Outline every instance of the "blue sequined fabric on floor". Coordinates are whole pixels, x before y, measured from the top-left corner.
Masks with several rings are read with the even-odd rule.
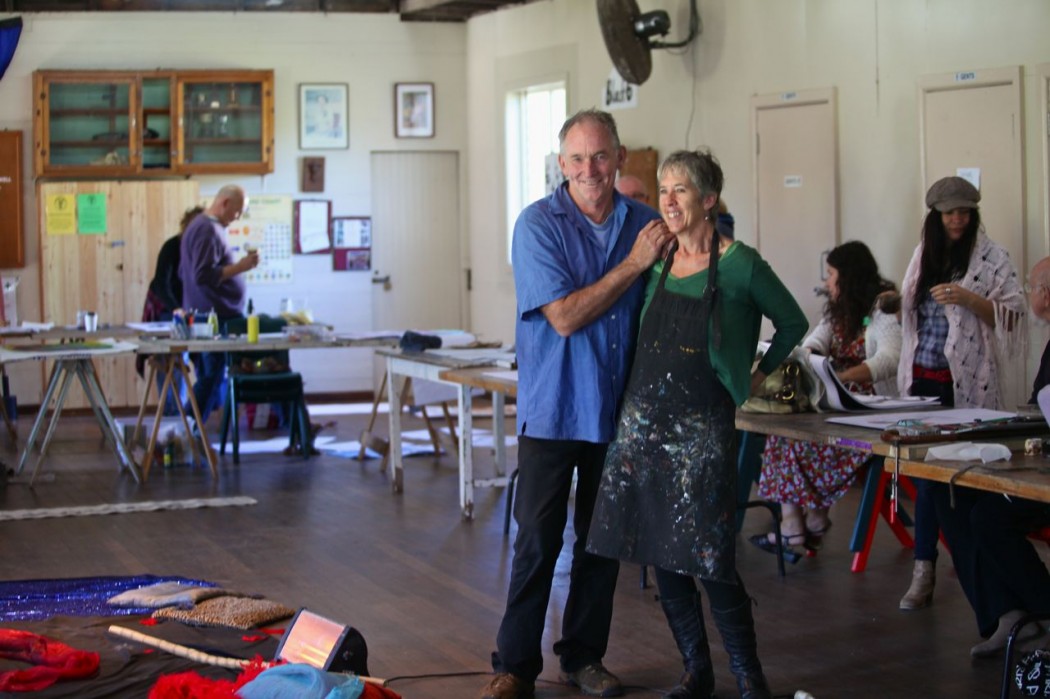
[[[183,584],[204,587],[215,587],[215,583],[176,576],[141,575],[137,576],[117,576],[38,580],[0,581],[0,623],[14,621],[47,619],[56,616],[126,616],[150,614],[154,609],[142,607],[118,607],[107,604],[107,600],[122,592],[164,582],[178,582]]]

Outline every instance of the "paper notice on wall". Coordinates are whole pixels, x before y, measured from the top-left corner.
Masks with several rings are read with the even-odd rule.
[[[105,235],[107,228],[107,200],[106,195],[99,193],[77,194],[76,204],[78,233],[82,235]]]
[[[258,267],[245,273],[245,281],[250,284],[288,283],[292,281],[292,197],[285,195],[249,195],[249,206],[240,219],[232,223],[227,230],[227,241],[234,259],[239,260],[247,254],[247,249],[252,248],[259,250],[260,260]]]
[[[76,199],[74,194],[53,194],[46,197],[45,210],[45,227],[47,235],[73,235],[76,231]]]
[[[958,167],[955,175],[968,181],[976,188],[980,190],[981,169],[978,167]]]
[[[328,249],[332,246],[329,237],[329,201],[299,201],[299,246],[302,253],[309,253]]]

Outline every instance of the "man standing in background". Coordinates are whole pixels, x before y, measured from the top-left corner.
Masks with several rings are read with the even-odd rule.
[[[241,274],[255,268],[259,263],[258,251],[253,250],[235,263],[225,240],[225,228],[239,218],[247,204],[247,198],[243,190],[235,185],[227,185],[221,188],[206,211],[195,218],[184,231],[180,248],[181,257],[179,273],[183,286],[182,306],[188,312],[208,312],[214,309],[221,327],[232,318],[244,317],[246,284]],[[202,422],[206,422],[212,410],[222,405],[225,397],[225,357],[223,353],[201,353],[192,356],[197,377],[193,390],[201,415]]]

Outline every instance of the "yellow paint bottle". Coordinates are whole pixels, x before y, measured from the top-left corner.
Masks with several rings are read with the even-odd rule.
[[[247,343],[254,344],[258,343],[259,337],[259,328],[260,330],[259,318],[254,312],[251,300],[249,300],[248,306],[247,329]]]

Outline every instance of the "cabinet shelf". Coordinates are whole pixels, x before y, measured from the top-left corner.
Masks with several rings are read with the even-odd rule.
[[[266,174],[274,171],[274,135],[273,70],[168,70],[164,71],[38,71],[34,73],[34,166],[37,177],[52,175],[98,177],[136,175],[151,177],[205,173]],[[98,156],[115,150],[124,162],[108,163]],[[94,139],[101,134],[120,138]]]
[[[50,114],[51,118],[91,116],[109,117],[110,116],[127,116],[129,113],[129,108],[125,107],[123,108],[67,108],[51,109]]]
[[[250,138],[231,138],[215,137],[213,138],[189,138],[185,139],[185,144],[198,146],[203,145],[233,145],[258,144],[258,139]]]
[[[85,148],[114,149],[127,148],[127,140],[76,140],[74,141],[51,141],[49,146],[53,149],[60,148]]]
[[[187,114],[205,114],[228,113],[244,112],[257,113],[262,109],[257,105],[225,105],[218,107],[187,107],[183,112]]]

